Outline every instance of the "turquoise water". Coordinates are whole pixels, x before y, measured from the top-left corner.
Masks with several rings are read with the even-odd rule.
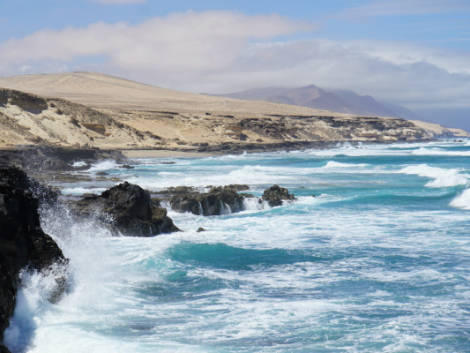
[[[135,169],[124,170],[110,160],[94,166],[88,173],[103,171],[151,190],[180,185],[204,186],[237,183],[250,185],[252,193],[259,196],[265,188],[275,183],[285,186],[298,197],[297,201],[273,208],[253,202],[246,202],[246,210],[240,213],[206,217],[170,212],[170,216],[183,232],[148,238],[113,237],[90,220],[73,224],[65,210],[43,210],[42,225],[59,243],[71,261],[72,290],[57,304],[51,305],[45,299],[51,286],[50,279],[36,275],[24,276],[25,287],[21,292],[13,323],[6,336],[9,347],[19,352],[349,352],[470,352],[470,190],[470,142],[440,142],[427,144],[375,146],[339,146],[335,149],[253,154],[193,159],[164,159],[175,164],[162,164],[160,159],[136,160]],[[61,185],[65,194],[80,194],[90,189],[99,191],[114,184],[93,182],[76,185]],[[203,226],[207,232],[196,233]]]

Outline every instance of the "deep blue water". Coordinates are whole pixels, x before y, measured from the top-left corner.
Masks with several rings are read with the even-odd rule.
[[[103,171],[151,190],[180,185],[203,186],[237,183],[250,185],[250,192],[259,196],[265,188],[275,183],[286,187],[298,197],[297,201],[273,208],[250,201],[242,213],[206,217],[169,212],[182,232],[150,238],[114,237],[91,221],[74,224],[63,210],[44,210],[42,217],[43,227],[57,240],[71,261],[72,289],[57,305],[49,304],[45,298],[51,284],[49,279],[36,275],[24,277],[25,288],[21,292],[13,324],[7,333],[7,342],[14,351],[37,352],[406,352],[470,352],[470,190],[470,143],[442,142],[428,144],[375,146],[340,146],[334,149],[256,154],[189,159],[164,159],[175,164],[163,164],[161,159],[138,160],[132,170],[120,169],[112,160],[97,165],[87,173]],[[91,189],[97,192],[113,184],[92,182],[79,185],[61,185],[64,193],[79,194]],[[207,232],[196,233],[203,226]]]

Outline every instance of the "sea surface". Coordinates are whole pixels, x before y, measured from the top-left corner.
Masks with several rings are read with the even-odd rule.
[[[89,219],[75,224],[64,209],[42,209],[42,226],[59,244],[70,261],[70,290],[57,304],[46,301],[54,280],[35,274],[25,274],[12,324],[6,333],[6,342],[13,352],[55,353],[158,352],[426,352],[461,353],[470,351],[470,141],[413,144],[338,146],[333,149],[235,155],[187,159],[144,159],[135,161],[134,169],[122,169],[113,161],[100,162],[85,173],[93,176],[102,171],[154,191],[171,186],[186,185],[201,187],[209,185],[248,184],[253,194],[260,196],[265,188],[275,184],[286,187],[297,196],[297,201],[274,208],[248,200],[244,212],[207,217],[169,212],[176,225],[184,231],[150,238],[115,237]],[[116,181],[60,184],[64,194],[75,195],[103,191]],[[198,233],[199,226],[208,231]]]

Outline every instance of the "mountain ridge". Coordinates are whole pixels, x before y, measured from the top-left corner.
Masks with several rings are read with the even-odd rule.
[[[322,109],[341,113],[371,116],[383,116],[398,117],[410,119],[415,119],[419,118],[416,114],[404,107],[389,103],[380,102],[370,95],[360,95],[351,90],[341,89],[324,89],[312,84],[307,86],[297,87],[290,87],[274,86],[257,88],[236,92],[221,95],[217,95],[231,98],[253,100],[262,100],[272,102],[303,106],[315,109]]]

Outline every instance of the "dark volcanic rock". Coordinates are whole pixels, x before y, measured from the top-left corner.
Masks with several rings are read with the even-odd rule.
[[[47,146],[35,146],[33,147],[26,147],[21,149],[9,150],[0,150],[0,165],[13,165],[22,168],[30,175],[40,174],[46,172],[68,171],[80,169],[72,167],[73,162],[83,161],[86,165],[81,169],[88,168],[93,163],[100,160],[111,159],[121,162],[125,160],[124,155],[118,151],[109,151],[94,149],[84,149],[62,148]]]
[[[278,206],[282,205],[284,199],[285,200],[295,200],[295,196],[289,193],[289,191],[285,188],[283,188],[277,185],[274,185],[269,188],[265,190],[262,196],[262,200],[267,201],[268,203],[271,207]]]
[[[178,231],[180,230],[174,225],[172,220],[167,215],[166,209],[161,207],[158,201],[151,200],[149,192],[136,185],[125,182],[105,191],[100,195],[92,195],[86,196],[71,206],[73,212],[79,216],[96,216],[101,221],[111,226],[114,231],[118,231],[125,235],[132,236],[150,236]]]
[[[46,269],[55,263],[67,263],[60,249],[51,237],[41,230],[38,209],[39,202],[30,189],[34,184],[37,188],[37,183],[32,182],[23,171],[14,167],[1,167],[0,172],[0,296],[0,339],[9,323],[9,319],[13,313],[15,307],[16,295],[20,282],[18,273],[24,268],[41,271]],[[66,280],[62,277],[56,279],[59,286],[64,286]],[[54,295],[60,295],[62,288]]]
[[[200,193],[191,188],[175,188],[177,192],[170,198],[170,204],[173,209],[179,212],[190,212],[197,215],[205,215],[203,216],[218,215],[234,212],[238,212],[243,210],[243,201],[246,195],[241,195],[236,191],[241,190],[246,190],[246,186],[234,185],[228,185],[230,186],[218,187],[213,187],[206,193]]]

